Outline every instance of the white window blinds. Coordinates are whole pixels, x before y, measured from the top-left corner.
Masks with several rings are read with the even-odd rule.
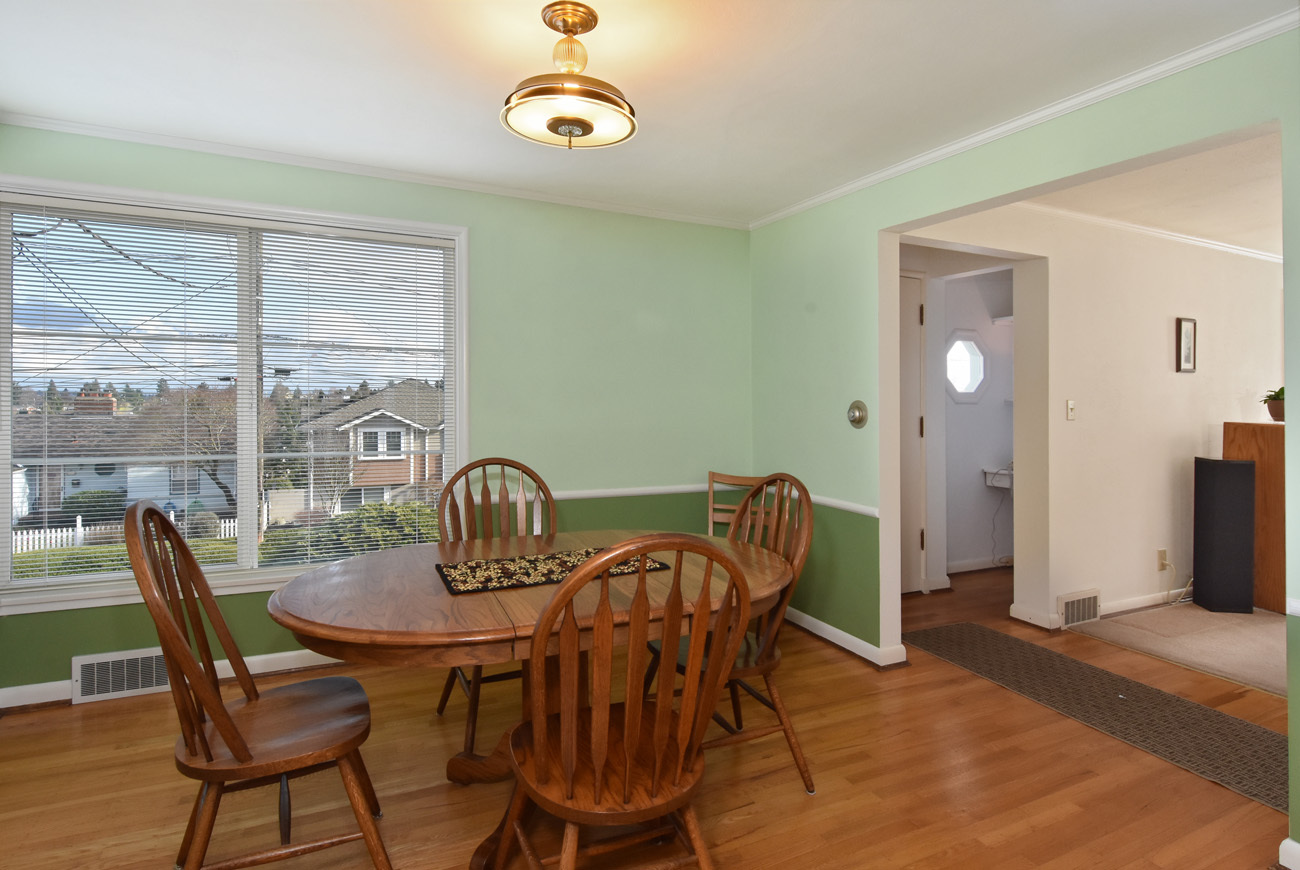
[[[9,203],[0,208],[6,264],[7,386],[13,411],[3,441],[11,462],[12,541],[4,548],[11,585],[86,579],[127,570],[121,525],[125,505],[147,497],[172,514],[204,566],[248,569],[331,560],[377,548],[436,539],[435,506],[444,468],[454,469],[456,248],[446,240],[215,218],[211,221],[134,209],[117,213],[47,204]],[[365,463],[366,432],[379,435],[368,452],[387,461]]]

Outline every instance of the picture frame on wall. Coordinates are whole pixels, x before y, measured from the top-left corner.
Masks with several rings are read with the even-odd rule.
[[[1177,350],[1176,367],[1176,372],[1196,372],[1196,319],[1179,317],[1176,320],[1176,346]]]

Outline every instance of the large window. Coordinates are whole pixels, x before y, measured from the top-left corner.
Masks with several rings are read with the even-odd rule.
[[[436,539],[434,509],[444,469],[454,470],[457,376],[456,243],[445,237],[212,216],[15,197],[0,203],[6,359],[3,383],[13,408],[0,445],[9,456],[12,535],[0,548],[0,591],[121,580],[127,567],[120,526],[125,505],[142,498],[157,501],[185,531],[201,562],[218,575],[331,560],[394,543]]]

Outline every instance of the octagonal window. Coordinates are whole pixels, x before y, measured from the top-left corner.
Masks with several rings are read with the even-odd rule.
[[[954,342],[949,349],[947,356],[947,376],[950,382],[957,391],[966,394],[974,392],[982,382],[984,377],[984,356],[976,344],[969,340],[960,340]]]
[[[986,367],[987,353],[978,335],[971,330],[955,330],[949,338],[945,357],[946,363],[946,376],[950,394],[958,401],[976,401],[986,382]]]

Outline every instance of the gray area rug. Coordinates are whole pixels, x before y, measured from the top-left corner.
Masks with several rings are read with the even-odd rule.
[[[1191,602],[1126,613],[1072,626],[1071,630],[1191,668],[1280,695],[1286,695],[1286,619],[1283,614],[1260,610],[1244,614],[1211,612]]]
[[[1279,811],[1288,812],[1287,736],[980,625],[962,623],[903,633],[903,641],[1087,725]]]

